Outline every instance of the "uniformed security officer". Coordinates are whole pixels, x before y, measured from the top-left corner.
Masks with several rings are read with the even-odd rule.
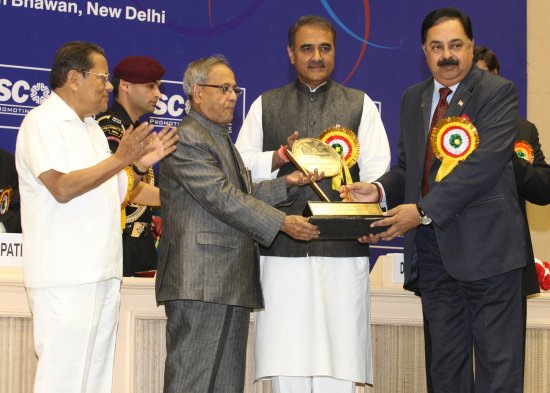
[[[129,56],[120,61],[113,71],[114,75],[112,80],[115,102],[105,113],[99,114],[96,118],[108,140],[111,151],[115,152],[126,129],[131,125],[136,126],[140,117],[155,110],[156,104],[161,95],[160,89],[161,79],[165,72],[165,68],[155,59],[145,56]],[[152,210],[150,206],[160,206],[159,190],[154,185],[154,175],[152,167],[148,168],[142,168],[132,165],[132,170],[139,175],[143,175],[142,180],[133,192],[126,208],[126,224],[123,230],[123,276],[132,276],[139,272],[156,269],[157,261],[157,255],[154,240],[151,233]]]

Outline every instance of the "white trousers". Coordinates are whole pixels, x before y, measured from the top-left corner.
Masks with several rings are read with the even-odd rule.
[[[35,351],[38,357],[38,361],[34,387],[34,393],[112,393],[112,374],[120,298],[120,279],[111,279],[101,282],[72,286],[49,288],[27,288],[28,298],[33,317]]]
[[[350,381],[337,379],[329,377],[292,377],[280,376],[271,378],[272,384],[272,393],[353,393],[355,388],[354,382]]]

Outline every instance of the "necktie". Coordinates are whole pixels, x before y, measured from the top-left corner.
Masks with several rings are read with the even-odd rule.
[[[431,137],[433,130],[434,126],[441,120],[449,105],[446,99],[448,95],[452,93],[452,90],[447,87],[443,87],[439,89],[440,98],[434,112],[430,126],[430,130],[428,135],[426,147],[426,153],[424,169],[424,173],[422,187],[422,196],[425,196],[429,191],[429,175],[430,169],[432,165],[434,157],[434,153],[431,144]]]

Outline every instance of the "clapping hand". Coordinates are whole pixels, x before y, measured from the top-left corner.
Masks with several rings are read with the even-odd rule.
[[[154,150],[141,157],[138,162],[139,162],[140,167],[148,167],[153,165],[168,155],[172,153],[176,150],[176,144],[179,139],[177,134],[177,130],[175,127],[165,126],[157,135],[153,142],[154,146]]]
[[[153,126],[145,122],[136,127],[131,126],[126,129],[124,134],[114,155],[119,158],[127,165],[131,164],[143,156],[154,151],[156,147],[156,142],[157,134],[151,130],[153,130]]]

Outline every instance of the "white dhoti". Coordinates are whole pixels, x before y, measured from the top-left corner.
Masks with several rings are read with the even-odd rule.
[[[261,278],[265,301],[265,309],[256,313],[255,359],[256,363],[256,379],[278,376],[325,376],[362,383],[372,384],[372,353],[370,319],[370,299],[369,262],[367,257],[341,258],[317,257],[289,258],[261,256]]]
[[[120,297],[120,280],[115,278],[95,283],[52,288],[27,288],[29,303],[33,316],[35,348],[38,358],[37,370],[34,387],[34,393],[58,393],[63,392],[96,393],[110,393],[112,389],[112,376]]]

